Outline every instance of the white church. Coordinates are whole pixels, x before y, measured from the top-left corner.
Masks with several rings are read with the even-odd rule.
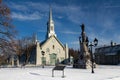
[[[54,65],[58,63],[60,63],[65,60],[68,59],[68,48],[67,44],[63,45],[59,40],[57,37],[56,32],[55,34],[55,29],[53,28],[55,28],[53,19],[52,18],[52,10],[50,7],[49,18],[49,19],[47,23],[47,33],[46,40],[40,43],[39,41],[36,41],[36,65],[40,65],[44,64],[49,65]]]
[[[35,42],[36,46],[35,49],[32,50],[30,54],[29,61],[28,59],[28,64],[25,65],[33,65],[37,66],[45,64],[43,65],[54,65],[64,63],[67,61],[68,61],[68,46],[67,44],[63,45],[59,40],[57,37],[57,36],[54,29],[55,28],[53,19],[52,18],[52,10],[50,7],[49,18],[47,24],[47,34],[46,38],[43,42],[39,42],[36,38]],[[23,54],[23,56],[22,54],[19,60],[18,59],[12,58],[16,56],[16,55],[11,58],[10,63],[11,61],[12,66],[17,65],[18,67],[20,63],[22,65],[25,61],[26,57],[25,59],[25,54]]]

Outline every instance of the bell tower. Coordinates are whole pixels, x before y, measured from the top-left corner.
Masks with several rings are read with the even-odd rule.
[[[49,15],[49,19],[47,23],[47,36],[46,37],[48,38],[52,36],[53,36],[57,37],[56,36],[54,29],[54,22],[52,18],[52,8],[50,7]]]

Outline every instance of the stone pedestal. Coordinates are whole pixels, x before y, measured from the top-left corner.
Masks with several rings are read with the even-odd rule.
[[[86,43],[81,43],[81,50],[78,56],[79,56],[78,61],[74,64],[74,68],[80,68],[84,69],[91,68],[91,64],[90,55],[89,51],[85,44]]]

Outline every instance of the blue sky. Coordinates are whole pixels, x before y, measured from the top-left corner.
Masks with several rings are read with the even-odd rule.
[[[32,35],[32,33],[37,33],[37,34],[39,41],[43,41],[45,38],[46,33],[47,29],[47,25],[49,10],[49,4],[51,4],[53,12],[53,18],[55,25],[55,31],[59,40],[63,43],[68,43],[68,46],[71,48],[78,49],[79,47],[79,41],[78,37],[79,37],[81,33],[81,29],[80,26],[83,22],[85,25],[85,30],[87,35],[89,39],[89,41],[94,41],[92,40],[96,37],[99,41],[99,45],[109,44],[112,39],[114,41],[112,42],[120,43],[120,0],[4,0],[5,3],[10,7],[11,11],[11,15],[13,19],[13,24],[17,27],[15,28],[19,31],[18,38],[20,38],[24,36]]]

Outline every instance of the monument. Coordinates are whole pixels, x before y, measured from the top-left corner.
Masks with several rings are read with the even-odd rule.
[[[73,67],[76,68],[83,68],[84,69],[91,68],[91,63],[90,52],[88,48],[88,44],[89,42],[88,38],[85,33],[85,27],[83,23],[81,26],[82,33],[81,31],[81,36],[79,38],[80,47],[80,51],[78,55],[78,59],[74,62]]]

